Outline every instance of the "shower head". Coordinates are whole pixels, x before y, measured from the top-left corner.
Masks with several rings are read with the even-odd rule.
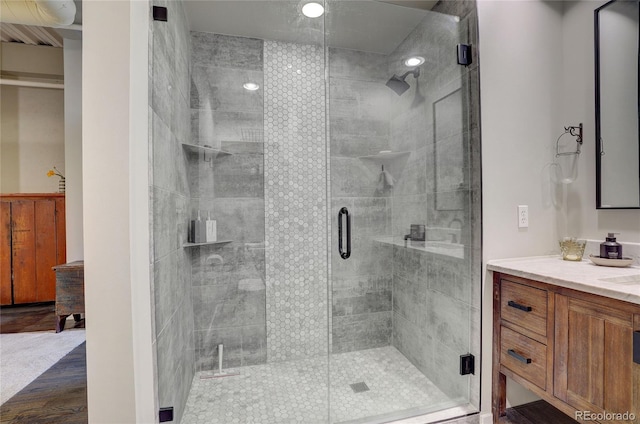
[[[418,78],[420,74],[420,70],[418,66],[416,68],[412,70],[407,72],[400,76],[394,74],[391,78],[387,81],[386,86],[392,89],[397,95],[401,95],[411,87],[405,80],[408,75],[411,74],[416,78]]]
[[[391,78],[387,81],[386,86],[392,89],[397,95],[401,95],[410,88],[410,85],[403,79],[394,74]]]

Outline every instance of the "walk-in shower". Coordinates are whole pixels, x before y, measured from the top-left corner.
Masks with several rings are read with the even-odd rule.
[[[477,19],[474,1],[410,2],[411,7],[370,0],[321,1],[325,13],[312,19],[301,12],[307,1],[213,1],[157,1],[152,5],[167,8],[167,21],[151,22],[152,94],[150,157],[153,172],[150,193],[153,205],[152,234],[158,408],[173,408],[175,423],[381,423],[424,414],[424,422],[473,413],[479,407],[480,301],[480,147],[478,115],[478,60],[467,66],[457,64],[457,45],[476,44]]]

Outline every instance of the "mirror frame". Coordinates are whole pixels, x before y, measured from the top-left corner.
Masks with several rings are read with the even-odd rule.
[[[640,209],[640,206],[610,206],[602,207],[601,195],[602,183],[601,185],[602,172],[601,153],[603,150],[601,139],[601,121],[600,114],[601,110],[600,57],[600,31],[599,12],[618,0],[611,0],[594,10],[594,26],[595,48],[595,134],[596,178],[596,209],[601,210],[630,209]],[[640,83],[638,92],[639,102],[638,106],[640,113]],[[639,116],[639,126],[640,124],[640,114]],[[640,62],[639,64],[639,73],[640,71]]]

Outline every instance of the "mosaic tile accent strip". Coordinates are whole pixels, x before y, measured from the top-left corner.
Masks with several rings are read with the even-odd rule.
[[[264,364],[238,368],[224,371],[228,373],[238,372],[239,376],[212,378],[213,372],[200,372],[195,375],[182,424],[208,424],[257,423],[288,424],[295,423],[339,423],[354,420],[365,422],[364,418],[391,414],[409,410],[415,415],[416,408],[427,408],[431,412],[454,406],[457,401],[450,399],[419,371],[400,353],[392,346],[332,355],[330,359],[330,375],[327,374],[327,357],[309,358],[295,361]],[[366,381],[369,391],[354,393],[350,386],[355,381]]]
[[[266,280],[267,362],[305,358],[326,354],[328,349],[327,312],[327,255],[326,206],[327,202],[325,139],[325,116],[324,55],[322,47],[269,41],[264,42],[264,132]]]

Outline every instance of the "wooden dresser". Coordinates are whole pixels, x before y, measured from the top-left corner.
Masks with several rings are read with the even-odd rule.
[[[66,262],[65,223],[65,196],[61,193],[34,194],[0,194],[0,305],[24,304],[29,303],[55,301],[55,275],[51,269],[54,265]]]
[[[594,414],[587,420],[603,423],[640,423],[640,364],[634,362],[634,355],[639,356],[638,345],[634,354],[634,332],[640,332],[640,305],[568,288],[494,271],[493,288],[493,371],[492,404],[494,424],[505,414],[506,377],[510,378],[573,418],[585,418],[584,414]],[[636,343],[640,345],[640,333],[635,333]],[[635,419],[628,419],[630,414],[635,415]]]

